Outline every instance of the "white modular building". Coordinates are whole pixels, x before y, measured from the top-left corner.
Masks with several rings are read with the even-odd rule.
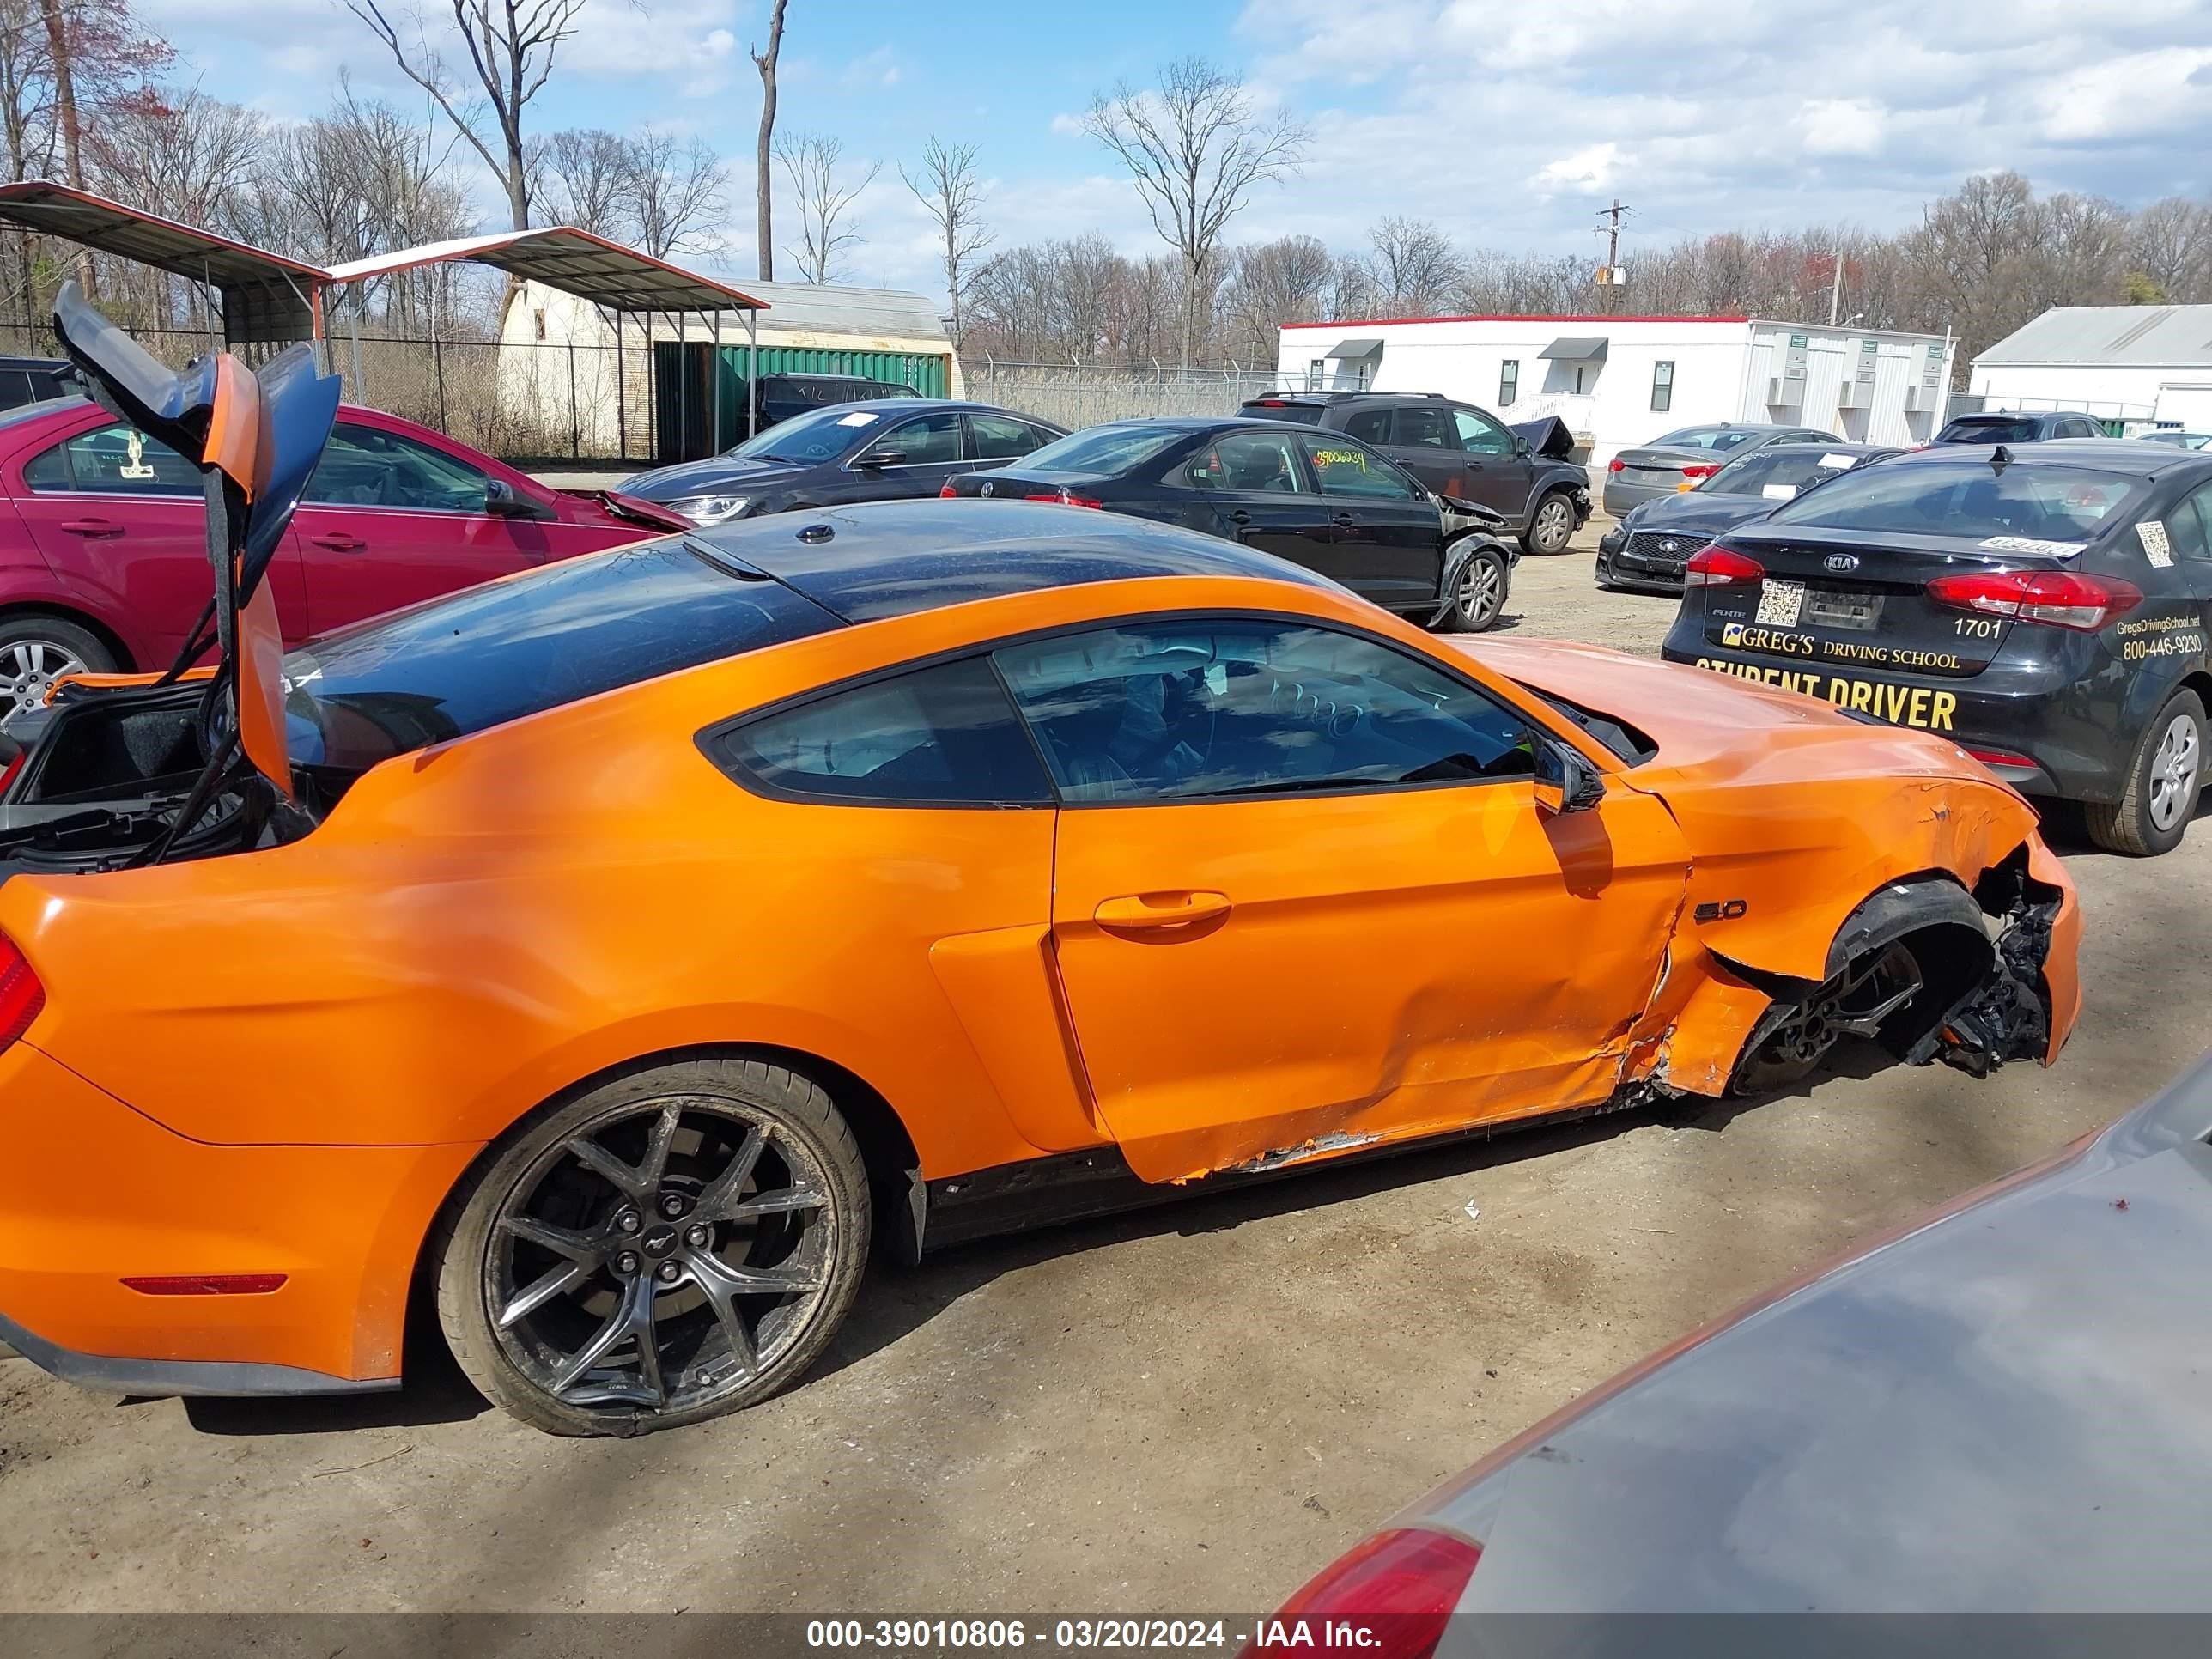
[[[2212,305],[2117,306],[2054,307],[1972,359],[1968,392],[1991,410],[2079,410],[2131,431],[2166,425],[2212,431]]]
[[[1942,423],[1954,353],[1949,337],[1788,323],[1741,317],[1595,316],[1486,316],[1292,324],[1280,329],[1278,373],[1284,388],[1434,392],[1491,410],[1510,424],[1556,415],[1573,431],[1589,465],[1601,467],[1614,453],[1684,426],[1723,422],[1804,424],[1853,441],[1905,445],[1927,441]]]

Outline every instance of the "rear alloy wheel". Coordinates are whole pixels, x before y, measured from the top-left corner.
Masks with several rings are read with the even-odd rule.
[[[1522,538],[1524,546],[1530,554],[1551,556],[1565,550],[1576,528],[1573,508],[1568,496],[1560,491],[1547,495],[1537,506]]]
[[[1494,549],[1485,547],[1472,551],[1461,568],[1442,626],[1449,632],[1485,632],[1497,623],[1510,589],[1510,572],[1504,557]]]
[[[1885,1023],[1905,1008],[1923,988],[1923,981],[1917,957],[1900,941],[1856,958],[1803,1002],[1771,1008],[1752,1035],[1729,1091],[1738,1096],[1756,1096],[1794,1085],[1813,1073],[1841,1038],[1875,1039]]]
[[[2106,850],[2138,856],[2161,855],[2179,845],[2194,813],[2203,781],[2204,708],[2195,693],[2183,690],[2171,697],[2144,732],[2132,761],[2127,785],[2119,803],[2085,803],[2084,817],[2091,839]]]
[[[701,1421],[756,1403],[798,1378],[828,1342],[855,1297],[870,1237],[866,1175],[849,1126],[816,1084],[783,1067],[730,1059],[680,1064],[607,1085],[527,1123],[450,1212],[437,1263],[440,1319],[461,1369],[487,1397],[526,1423],[559,1435],[630,1435]]]
[[[59,617],[33,614],[19,616],[0,624],[0,717],[42,705],[56,680],[70,674],[112,672],[117,665],[115,656],[98,637],[83,628]]]

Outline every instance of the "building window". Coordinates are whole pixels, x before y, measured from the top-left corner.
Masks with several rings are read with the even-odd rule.
[[[1510,406],[1516,399],[1519,364],[1518,360],[1504,360],[1501,364],[1498,401],[1500,407]]]
[[[1574,368],[1574,392],[1580,395],[1585,392],[1587,377],[1589,372],[1588,364],[1578,362]]]
[[[1658,361],[1654,365],[1650,404],[1651,411],[1664,412],[1671,409],[1672,386],[1674,367],[1673,361]]]
[[[546,311],[543,308],[534,308],[534,325],[536,339],[541,342],[544,341],[547,336],[546,325]]]
[[[1325,385],[1326,359],[1310,359],[1307,376],[1307,389],[1310,391],[1319,391],[1323,389]]]

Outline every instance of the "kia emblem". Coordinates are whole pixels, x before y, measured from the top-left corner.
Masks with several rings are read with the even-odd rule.
[[[1827,571],[1841,574],[1854,571],[1859,567],[1860,560],[1856,555],[1838,552],[1827,555],[1824,560],[1824,567]]]

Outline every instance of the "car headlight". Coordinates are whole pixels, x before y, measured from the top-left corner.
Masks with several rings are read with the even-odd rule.
[[[751,503],[751,498],[741,495],[701,495],[672,499],[659,504],[701,525],[714,524],[738,517],[745,512]]]

